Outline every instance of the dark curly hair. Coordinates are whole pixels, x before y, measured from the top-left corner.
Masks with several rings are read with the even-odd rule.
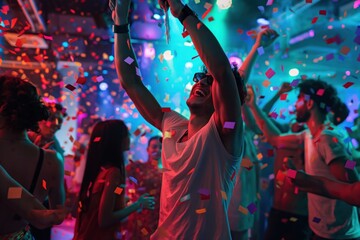
[[[5,120],[6,127],[16,131],[30,130],[37,132],[39,131],[38,121],[49,119],[49,113],[46,107],[42,102],[40,96],[38,95],[36,86],[29,82],[21,79],[17,77],[13,77],[8,75],[2,75],[0,78],[0,113],[1,117]]]
[[[336,125],[338,125],[345,121],[348,116],[350,112],[346,104],[345,103],[340,100],[342,99],[337,98],[334,103],[332,108],[333,118],[333,123]]]
[[[299,84],[298,86],[300,93],[304,94],[310,97],[317,105],[319,109],[319,110],[322,114],[326,114],[331,111],[335,111],[336,105],[338,102],[337,90],[334,87],[327,83],[321,80],[307,79]]]

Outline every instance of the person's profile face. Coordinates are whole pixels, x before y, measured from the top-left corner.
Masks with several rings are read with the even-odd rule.
[[[300,93],[298,97],[297,101],[295,105],[296,111],[296,120],[298,123],[302,123],[307,122],[307,121],[310,117],[310,110],[307,108],[306,103],[305,95],[302,93]]]
[[[48,138],[52,138],[54,137],[56,132],[61,128],[63,121],[63,115],[60,111],[56,111],[51,113],[49,118],[47,119],[49,120],[44,120],[39,122],[40,134],[45,137]]]

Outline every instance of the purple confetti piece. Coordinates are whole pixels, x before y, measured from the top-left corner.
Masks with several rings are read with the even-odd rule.
[[[255,213],[255,212],[257,209],[255,204],[253,203],[252,203],[248,205],[247,208],[251,214]]]
[[[225,122],[224,124],[224,128],[227,129],[234,129],[235,125],[235,122]]]
[[[326,55],[326,60],[328,61],[333,59],[334,58],[334,54],[333,53],[329,53],[331,54]]]
[[[131,65],[134,61],[135,60],[130,57],[128,57],[124,60],[127,64]]]
[[[264,13],[264,10],[265,12],[264,6],[258,6],[259,11],[262,13]]]
[[[264,49],[261,45],[261,47],[257,48],[257,51],[259,55],[260,56],[264,54]]]
[[[136,184],[138,184],[138,183],[137,179],[131,176],[129,176],[129,180],[130,180]]]
[[[353,170],[356,165],[356,162],[351,160],[347,160],[345,166],[345,168]]]
[[[292,87],[297,87],[298,83],[299,85],[300,80],[298,79],[296,79],[292,81],[290,85]]]
[[[316,217],[314,217],[313,220],[313,222],[318,223],[322,220],[321,219]]]
[[[199,194],[204,195],[210,195],[210,190],[208,189],[199,189],[198,192]]]
[[[266,6],[271,6],[273,4],[273,0],[268,0],[266,4]]]

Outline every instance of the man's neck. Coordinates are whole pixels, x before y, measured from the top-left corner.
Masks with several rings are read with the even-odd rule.
[[[206,125],[210,119],[211,116],[200,116],[202,117],[192,114],[190,117],[190,119],[188,125],[188,139],[190,138],[199,131],[202,127]]]
[[[308,121],[306,123],[309,129],[312,136],[312,137],[316,137],[325,127],[325,122],[326,118],[314,114],[314,116],[310,117]]]

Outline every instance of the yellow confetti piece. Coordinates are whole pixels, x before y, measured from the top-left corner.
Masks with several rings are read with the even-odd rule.
[[[292,218],[288,219],[292,222],[296,222],[298,219],[294,217],[290,217]]]
[[[171,132],[169,131],[165,131],[164,135],[164,139],[169,138],[171,138]]]
[[[206,212],[206,208],[201,208],[203,209],[197,209],[196,212],[198,214],[202,214]]]
[[[10,187],[8,190],[7,198],[10,199],[20,199],[22,194],[22,188],[20,187]]]
[[[123,192],[123,188],[117,187],[116,188],[114,192],[115,194],[119,195]]]
[[[225,200],[227,200],[227,196],[226,192],[222,191],[221,192],[222,198]]]
[[[238,209],[238,211],[239,211],[245,215],[249,214],[248,213],[248,209],[243,207],[240,205]]]

